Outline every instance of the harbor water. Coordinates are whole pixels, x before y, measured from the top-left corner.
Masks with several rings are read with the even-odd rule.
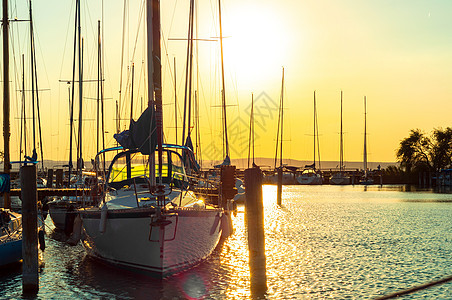
[[[371,299],[452,275],[452,194],[410,190],[404,186],[283,186],[282,207],[276,206],[276,186],[265,185],[263,189],[264,200],[267,283],[268,289],[265,295],[256,295],[251,292],[246,229],[242,205],[233,221],[235,233],[224,241],[206,261],[187,271],[164,280],[160,280],[117,268],[87,257],[81,244],[70,246],[61,241],[61,233],[53,232],[51,220],[47,218],[46,250],[41,256],[43,264],[40,270],[38,299],[251,299],[255,298],[278,299]],[[22,299],[22,279],[20,265],[0,272],[0,299]],[[452,283],[446,283],[406,296],[402,299],[452,299]]]

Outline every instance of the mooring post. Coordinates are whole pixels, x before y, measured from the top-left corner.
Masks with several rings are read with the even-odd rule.
[[[282,189],[283,171],[281,166],[278,170],[278,174],[277,191],[277,203],[280,207],[282,204]]]
[[[52,188],[53,186],[53,169],[48,169],[47,180],[47,182],[46,187],[48,188]]]
[[[245,211],[245,216],[248,235],[249,261],[251,282],[251,294],[258,297],[264,295],[267,290],[266,265],[265,248],[264,223],[263,201],[262,194],[262,180],[263,176],[260,168],[245,169],[246,204]]]
[[[22,225],[23,229],[22,244],[22,250],[23,262],[22,266],[23,280],[23,293],[37,293],[39,288],[38,283],[38,243],[37,220],[37,172],[35,164],[27,166],[21,166],[20,171],[21,196],[22,202]]]
[[[63,185],[63,169],[56,169],[56,182],[55,184],[57,188],[61,188]],[[68,186],[69,188],[69,185]]]

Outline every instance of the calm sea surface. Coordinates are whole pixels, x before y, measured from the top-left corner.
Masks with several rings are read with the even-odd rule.
[[[370,299],[452,275],[452,194],[440,194],[427,191],[409,191],[403,186],[364,187],[360,186],[284,186],[283,191],[283,207],[276,206],[276,186],[264,186],[265,229],[267,266],[267,299]],[[250,290],[250,277],[243,207],[238,207],[240,211],[234,220],[235,233],[220,246],[207,261],[188,271],[161,281],[116,268],[86,257],[82,245],[71,247],[57,240],[59,234],[51,234],[52,223],[49,217],[46,221],[48,227],[46,241],[47,248],[42,257],[45,264],[40,273],[38,299],[246,299],[254,298]],[[22,298],[22,280],[20,266],[0,273],[0,299]],[[407,296],[402,299],[452,299],[452,282]]]

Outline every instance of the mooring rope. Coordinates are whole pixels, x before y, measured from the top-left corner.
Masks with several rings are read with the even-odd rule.
[[[439,280],[434,281],[424,284],[417,286],[404,290],[399,291],[392,294],[387,295],[380,297],[374,299],[376,300],[382,300],[391,299],[405,295],[429,288],[433,286],[446,283],[452,281],[452,276],[448,276]]]

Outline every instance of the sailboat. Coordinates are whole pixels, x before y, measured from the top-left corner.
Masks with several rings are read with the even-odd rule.
[[[148,71],[148,93],[149,105],[136,122],[132,120],[129,130],[115,136],[121,146],[100,151],[95,161],[101,160],[104,154],[120,151],[112,160],[106,176],[102,202],[98,207],[79,210],[84,236],[82,241],[88,255],[119,266],[151,274],[161,278],[190,268],[208,257],[217,245],[222,234],[229,230],[227,213],[218,205],[206,204],[189,190],[190,184],[185,173],[185,165],[182,154],[194,155],[189,147],[183,146],[163,144],[163,136],[160,43],[160,8],[158,0],[147,1]]]
[[[368,177],[367,154],[367,107],[366,96],[364,96],[364,117],[365,115],[364,122],[364,142],[363,161],[363,165],[364,175],[360,181],[360,184],[366,185],[370,185],[374,183],[374,181],[372,178]]]
[[[13,263],[20,261],[22,258],[22,218],[21,214],[12,211],[8,209],[0,208],[0,267]]]
[[[278,121],[276,141],[276,147],[274,163],[274,169],[266,174],[263,179],[263,183],[268,184],[278,184],[279,178],[277,177],[282,176],[281,183],[282,181],[282,185],[287,185],[298,184],[295,175],[296,167],[283,165],[283,136],[284,98],[284,66],[282,69],[282,79],[280,99]],[[280,156],[279,159],[279,166],[277,166],[278,156],[278,147]]]
[[[343,93],[341,90],[341,97],[340,124],[340,155],[339,168],[339,172],[334,173],[330,178],[330,184],[339,185],[343,185],[350,184],[350,178],[344,171],[343,146],[343,130],[342,115]]]
[[[314,147],[314,155],[313,164],[309,165],[306,165],[301,175],[297,177],[298,183],[304,185],[317,185],[322,184],[322,177],[320,173],[316,169],[316,144],[318,147],[318,125],[317,121],[316,98],[316,94],[314,90]],[[319,167],[320,165],[320,158],[319,160]]]

